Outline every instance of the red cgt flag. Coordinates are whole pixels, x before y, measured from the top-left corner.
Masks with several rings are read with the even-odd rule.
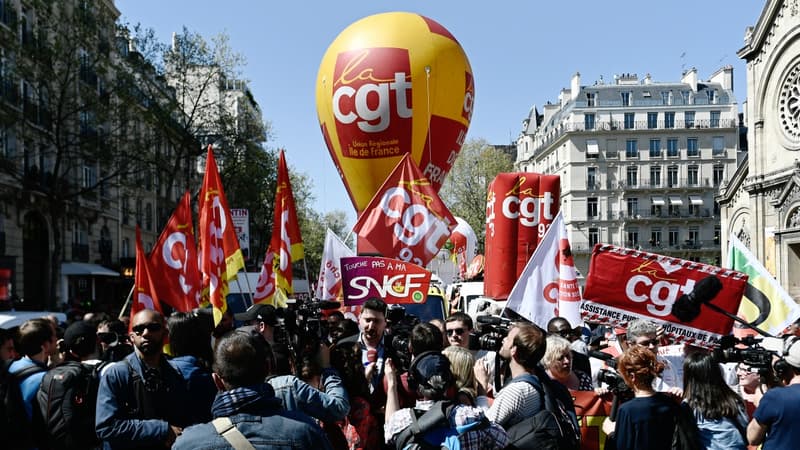
[[[203,299],[212,304],[215,326],[219,323],[227,308],[228,280],[237,276],[237,272],[244,267],[244,259],[238,241],[212,149],[209,144],[206,162],[206,171],[199,199],[199,239],[201,248],[200,259],[200,266],[203,276]]]
[[[158,293],[159,299],[178,311],[187,312],[199,306],[201,276],[197,265],[197,252],[191,212],[190,193],[187,191],[173,213],[150,254],[151,277]]]
[[[131,319],[141,310],[148,309],[162,312],[158,296],[152,282],[151,273],[141,240],[140,226],[136,225],[136,263],[134,285],[134,289],[130,315]],[[132,325],[133,320],[129,321]]]
[[[269,303],[275,293],[276,285],[274,266],[274,258],[275,254],[270,247],[266,252],[265,257],[253,297],[253,303]]]
[[[439,197],[435,189],[407,153],[394,169],[360,216],[354,228],[360,239],[359,252],[376,252],[385,257],[394,258],[424,266],[433,259],[439,250],[445,243],[456,225],[456,220]],[[363,243],[366,243],[373,248],[363,248]]]
[[[287,167],[283,149],[279,154],[278,175],[274,211],[273,227],[270,248],[275,252],[276,262],[275,279],[277,284],[276,289],[282,289],[287,295],[292,293],[292,262],[303,259],[304,251],[299,224]]]

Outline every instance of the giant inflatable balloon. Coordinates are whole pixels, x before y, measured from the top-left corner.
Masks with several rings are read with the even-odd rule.
[[[322,133],[356,210],[361,212],[404,154],[409,153],[438,192],[464,141],[471,118],[474,98],[474,84],[471,68],[462,47],[449,31],[433,20],[417,14],[404,12],[391,12],[366,17],[352,24],[339,34],[327,50],[320,64],[316,87],[316,104]]]
[[[476,250],[477,238],[473,229],[466,220],[456,216],[457,227],[452,231],[449,239],[453,245],[452,255],[456,258],[454,259],[459,269],[459,274],[462,279],[466,277],[467,269],[470,263],[476,255]]]

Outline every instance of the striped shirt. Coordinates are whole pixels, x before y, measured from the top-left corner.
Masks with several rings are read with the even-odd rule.
[[[511,382],[499,392],[491,406],[486,413],[486,417],[491,421],[500,425],[507,429],[526,418],[532,417],[541,410],[542,403],[538,391],[529,383],[523,381]]]

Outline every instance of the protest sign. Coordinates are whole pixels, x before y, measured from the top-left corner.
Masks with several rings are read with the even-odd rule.
[[[362,305],[368,298],[377,297],[382,299],[388,304],[421,303],[425,301],[430,283],[431,273],[418,265],[390,258],[378,257],[355,256],[355,257],[341,257],[341,264],[345,306]]]

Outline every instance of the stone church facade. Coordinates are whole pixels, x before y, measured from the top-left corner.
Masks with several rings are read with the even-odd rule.
[[[726,186],[721,187],[717,200],[721,207],[723,265],[727,257],[728,235],[733,234],[743,241],[795,300],[800,300],[800,0],[767,0],[762,12],[755,25],[746,30],[744,47],[738,51],[738,56],[747,62],[747,98],[744,108],[744,119],[747,127],[748,153]]]

